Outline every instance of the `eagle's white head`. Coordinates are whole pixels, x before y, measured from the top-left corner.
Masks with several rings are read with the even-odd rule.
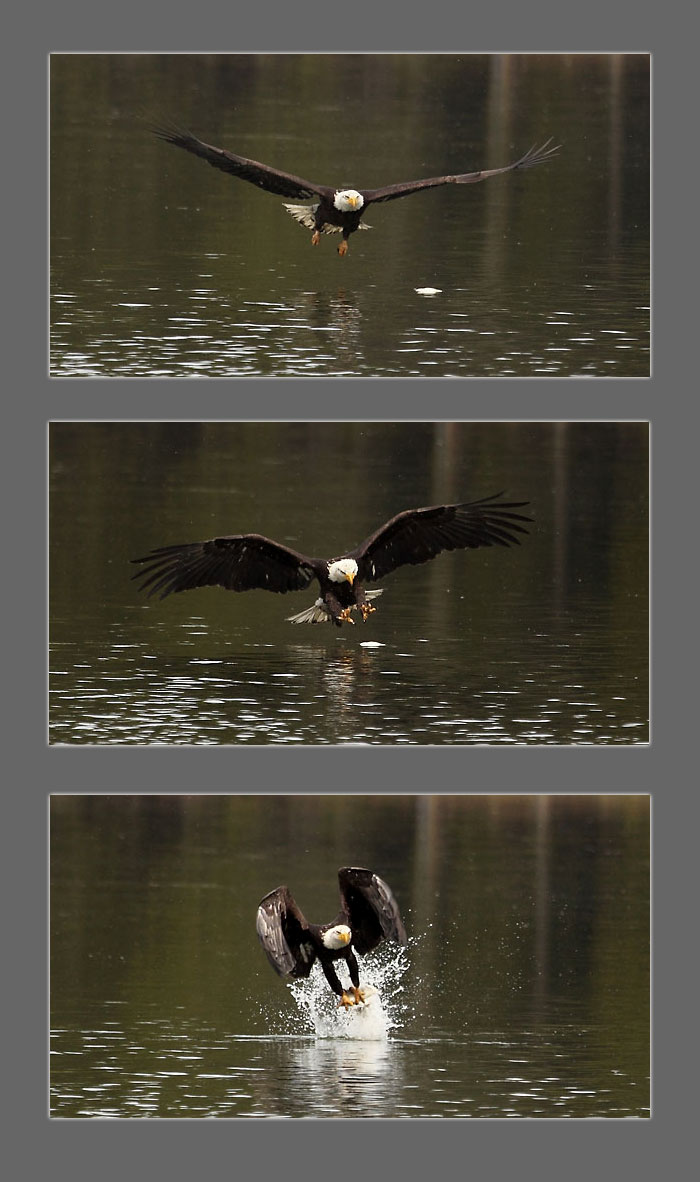
[[[352,936],[351,930],[347,925],[339,924],[328,929],[322,936],[322,941],[325,947],[330,950],[336,951],[346,946],[350,943]]]
[[[341,212],[349,212],[361,210],[364,204],[364,199],[361,193],[351,188],[335,191],[333,202],[335,208]]]
[[[345,558],[328,563],[328,572],[331,582],[340,583],[347,581],[352,584],[358,573],[358,567],[356,561],[350,558]]]

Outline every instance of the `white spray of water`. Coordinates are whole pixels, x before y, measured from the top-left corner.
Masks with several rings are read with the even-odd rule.
[[[317,962],[308,979],[292,982],[289,986],[306,1029],[311,1028],[319,1039],[346,1039],[368,1041],[386,1041],[389,1031],[402,1026],[407,1007],[402,980],[409,966],[407,950],[392,944],[385,944],[368,958],[362,958],[360,965],[360,982],[367,995],[366,1003],[350,1007],[347,1011],[338,1005],[338,998],[330,989],[320,966]],[[351,988],[345,963],[341,961],[334,964],[344,987]]]

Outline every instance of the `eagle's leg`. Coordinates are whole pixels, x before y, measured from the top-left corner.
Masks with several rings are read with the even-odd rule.
[[[344,622],[355,623],[351,616],[352,606],[343,607],[341,602],[332,591],[327,590],[324,596],[324,602],[330,614],[334,624],[340,627]]]
[[[359,967],[355,956],[351,949],[350,949],[345,957],[352,983],[352,989],[355,1005],[365,1001],[364,991],[360,988],[359,973]]]
[[[312,235],[311,241],[313,246],[317,246],[320,241],[321,233],[319,229],[315,229]]]
[[[337,249],[340,257],[343,257],[347,253],[348,249],[348,242],[347,237],[343,234],[343,238]]]
[[[343,1007],[347,1010],[350,1006],[357,1004],[357,999],[353,988],[353,994],[349,993],[343,988],[332,964],[328,962],[322,962],[322,968],[325,976],[331,988],[340,998],[338,1007]],[[357,963],[355,960],[355,973],[351,967],[350,971],[352,980],[356,975],[359,984],[359,976],[357,973]]]
[[[357,606],[362,615],[363,624],[366,621],[369,614],[377,610],[377,609],[370,605],[369,601],[367,599],[363,588],[359,586],[356,586],[356,596]]]

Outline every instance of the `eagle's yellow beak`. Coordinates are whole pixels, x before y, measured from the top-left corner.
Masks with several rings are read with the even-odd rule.
[[[348,201],[350,205],[351,205],[353,209],[356,207],[358,198],[354,197],[348,197]]]
[[[345,577],[348,582],[352,585],[355,576],[354,573],[350,572],[345,574]]]

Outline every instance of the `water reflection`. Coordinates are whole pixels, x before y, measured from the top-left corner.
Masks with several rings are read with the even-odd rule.
[[[51,70],[52,297],[51,370],[55,376],[296,376],[649,375],[649,60],[648,55],[171,55],[53,55]],[[369,233],[355,235],[349,258],[340,261],[330,240],[313,249],[274,197],[205,168],[204,163],[148,138],[134,113],[145,105],[174,117],[207,140],[303,176],[334,178],[352,168],[361,187],[499,165],[551,134],[565,146],[559,158],[543,168],[453,190],[452,186],[375,208]],[[441,290],[431,301],[416,293],[427,286]]]
[[[318,1116],[341,1116],[366,1115],[373,1104],[377,1115],[385,1114],[385,1100],[373,1096],[385,1094],[389,1083],[393,1089],[397,1084],[397,1059],[388,1044],[377,1042],[354,1043],[344,1040],[284,1049],[291,1078],[307,1113],[311,1112]]]

